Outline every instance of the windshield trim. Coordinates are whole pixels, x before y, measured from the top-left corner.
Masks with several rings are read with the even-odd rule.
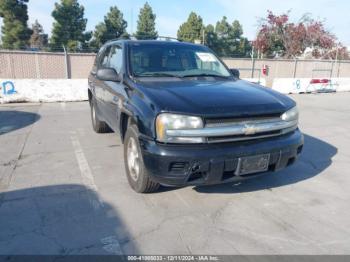
[[[183,75],[182,78],[200,77],[211,77],[226,78],[230,78],[231,76],[232,75],[227,76],[215,74],[209,74],[203,73],[201,74],[193,74]]]
[[[144,74],[136,75],[135,77],[163,77],[170,77],[179,78],[183,78],[183,76],[175,74],[158,72],[154,72],[150,74]]]

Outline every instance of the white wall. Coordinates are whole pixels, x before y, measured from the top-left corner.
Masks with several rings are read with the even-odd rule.
[[[335,78],[329,79],[323,78],[317,79],[319,78],[275,78],[273,81],[272,89],[285,94],[293,94],[319,92],[337,92],[350,91],[350,78]],[[312,80],[328,80],[324,83],[312,83]]]
[[[64,79],[24,79],[16,80],[0,79],[0,103],[21,102],[58,102],[81,101],[89,100],[87,92],[88,84],[87,79],[72,79],[68,80]],[[273,82],[273,89],[285,94],[314,92],[325,91],[335,91],[339,92],[344,91],[350,91],[350,78],[332,78],[328,83],[312,84],[311,82],[312,78],[276,78]],[[257,83],[260,81],[260,85],[266,85],[266,81],[264,78],[258,79],[245,78],[245,80]]]
[[[37,79],[22,79],[16,80],[0,79],[0,103],[29,102],[58,102],[81,101],[88,100],[87,87],[88,89],[88,83],[87,79]],[[244,79],[248,81],[258,83],[259,79]],[[260,83],[260,84],[265,85],[266,83],[265,79],[260,79]]]
[[[71,80],[59,79],[54,80],[50,79],[26,79],[14,80],[0,79],[0,103],[19,102],[57,102],[80,101],[88,100],[88,96],[87,92],[88,84],[87,79],[75,79]]]

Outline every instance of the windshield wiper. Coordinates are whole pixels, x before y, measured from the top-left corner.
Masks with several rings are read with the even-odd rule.
[[[193,74],[185,75],[181,76],[185,78],[186,77],[217,77],[224,78],[228,78],[228,76],[219,75],[215,74],[203,73],[201,74]]]
[[[154,77],[152,76],[159,77],[172,77],[181,78],[181,76],[173,74],[167,73],[145,73],[143,74],[137,75],[137,77]]]

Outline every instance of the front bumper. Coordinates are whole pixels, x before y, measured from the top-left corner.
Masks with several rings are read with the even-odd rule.
[[[171,186],[198,185],[203,185],[216,184],[236,181],[270,172],[279,170],[293,164],[302,150],[304,139],[299,129],[290,133],[276,137],[231,143],[191,145],[168,145],[162,144],[152,141],[140,139],[140,143],[145,166],[149,174],[153,180],[161,184]],[[250,156],[264,154],[270,153],[269,167],[269,171],[263,173],[240,176],[235,175],[235,171],[237,167],[238,158],[245,156]]]

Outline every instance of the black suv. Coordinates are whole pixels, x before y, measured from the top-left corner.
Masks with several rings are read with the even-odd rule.
[[[284,168],[294,162],[302,151],[303,143],[303,136],[298,128],[298,110],[293,100],[270,89],[239,79],[239,72],[228,68],[211,50],[204,46],[181,42],[149,40],[145,41],[121,40],[109,42],[103,46],[98,54],[89,79],[89,97],[93,129],[99,133],[111,130],[118,132],[124,145],[124,160],[128,180],[132,188],[137,192],[151,192],[157,190],[160,184],[168,186],[201,185],[224,183],[252,177]]]

